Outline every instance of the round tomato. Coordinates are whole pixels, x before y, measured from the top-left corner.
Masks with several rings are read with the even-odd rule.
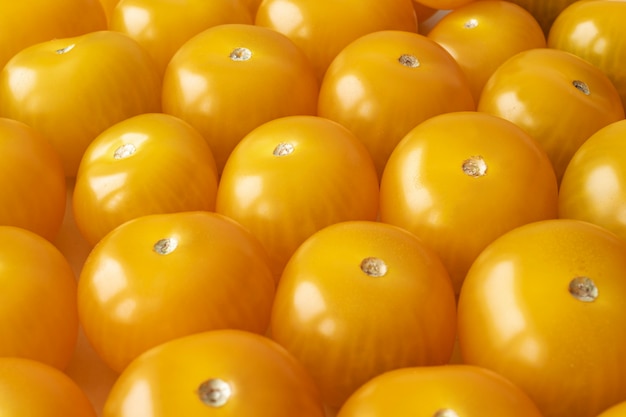
[[[129,118],[110,127],[93,140],[84,153],[77,175],[72,199],[74,217],[79,230],[89,243],[94,244],[115,227],[131,219],[150,214],[200,210],[214,211],[218,180],[215,162],[210,148],[200,133],[184,121],[170,115],[155,113],[147,113]]]
[[[456,303],[451,282],[446,270],[436,254],[414,235],[398,227],[371,221],[347,221],[328,226],[309,237],[296,251],[287,263],[278,286],[271,318],[271,336],[297,358],[309,371],[320,388],[325,403],[332,408],[338,408],[362,384],[383,372],[408,366],[445,364],[450,360],[455,341],[456,329]]]
[[[104,406],[103,417],[166,417],[176,415],[191,417],[213,416],[236,417],[270,416],[275,417],[324,417],[324,412],[317,388],[302,365],[280,346],[264,336],[238,330],[213,330],[175,339],[157,346],[141,355],[124,370],[114,385]]]
[[[536,48],[520,52],[507,60],[497,68],[485,85],[477,107],[479,111],[489,113],[509,120],[526,130],[546,151],[552,162],[559,182],[569,161],[575,152],[585,140],[599,129],[612,122],[624,119],[624,109],[618,92],[608,77],[598,68],[583,59],[564,51],[548,48]]]
[[[378,212],[379,186],[373,162],[364,146],[349,130],[335,122],[317,116],[292,116],[273,120],[262,125],[248,134],[233,151],[224,169],[218,188],[216,204],[216,211],[234,219],[253,233],[263,244],[270,256],[275,277],[279,277],[284,265],[298,246],[313,233],[328,225],[346,220],[375,220]]]
[[[423,367],[411,367],[390,371],[372,379],[359,388],[347,401],[336,417],[386,417],[392,415],[443,417],[474,416],[491,417],[543,417],[528,395],[515,385],[497,373],[481,367],[460,364],[454,365]]]
[[[255,21],[255,25],[271,28],[285,35],[303,50],[315,69],[318,79],[322,79],[327,68],[337,54],[351,42],[366,34],[383,30],[397,30],[417,32],[418,22],[411,0],[345,0],[341,1],[329,0],[264,0],[258,7]]]
[[[475,112],[456,112],[436,116],[423,122],[408,133],[393,151],[384,172],[380,189],[380,217],[382,221],[402,227],[414,233],[437,252],[448,269],[458,294],[468,269],[478,254],[492,241],[505,232],[526,223],[556,217],[558,196],[556,178],[547,155],[527,133],[509,121],[487,114]]]
[[[580,0],[506,0],[518,4],[530,12],[535,18],[541,26],[546,36],[548,36],[552,24],[562,11],[571,4]]]
[[[559,217],[578,219],[599,225],[608,229],[626,240],[626,219],[623,214],[626,209],[626,141],[626,119],[613,123],[599,130],[586,141],[574,155],[565,172],[559,193]]]
[[[475,101],[479,100],[483,86],[494,71],[507,59],[519,52],[530,49],[546,47],[546,39],[540,26],[531,14],[520,6],[504,0],[485,0],[472,2],[449,13],[436,23],[427,36],[445,48],[461,66],[468,78]]]
[[[3,163],[0,167],[0,188],[2,192],[2,205],[0,205],[0,224],[21,227],[36,233],[52,241],[59,232],[64,218],[66,206],[66,180],[60,156],[47,140],[39,132],[25,124],[11,119],[0,118],[0,152],[3,157]]]
[[[97,413],[85,394],[72,379],[58,369],[37,361],[23,358],[0,357],[0,401],[2,414],[6,416],[68,417],[96,417]]]
[[[109,24],[109,28],[126,34],[143,46],[153,58],[160,73],[164,72],[171,58],[175,53],[188,39],[206,29],[220,24],[235,23],[252,24],[252,18],[248,9],[240,0],[185,0],[181,1],[163,0],[121,0],[112,13]]]
[[[69,362],[75,347],[78,329],[78,323],[76,293],[76,279],[71,267],[61,252],[50,242],[37,234],[21,228],[10,226],[0,226],[0,286],[3,290],[0,297],[0,357],[14,356],[28,358],[42,362],[63,370]]]
[[[215,25],[186,41],[171,60],[164,75],[163,94],[163,110],[188,122],[202,134],[210,145],[220,174],[231,151],[244,136],[259,125],[276,118],[291,115],[313,115],[316,111],[318,91],[318,83],[312,67],[303,52],[285,36],[271,29],[242,24]]]
[[[337,121],[348,128],[364,143],[375,161],[377,172],[381,175],[390,153],[405,134],[422,121],[434,115],[453,111],[474,110],[475,106],[469,85],[463,71],[448,52],[435,42],[420,34],[403,31],[379,31],[361,37],[342,50],[336,57],[328,69],[320,89],[318,115]]]
[[[560,13],[553,25],[548,38],[548,46],[570,52],[588,61],[603,71],[615,85],[619,92],[624,106],[626,106],[626,27],[623,23],[626,19],[626,1],[619,1],[604,0],[600,1],[576,1]]]
[[[74,178],[83,153],[91,141],[101,132],[115,123],[140,113],[160,111],[160,79],[151,58],[143,48],[127,36],[114,31],[97,31],[76,37],[55,39],[37,44],[22,50],[11,59],[0,73],[0,116],[19,120],[31,126],[43,134],[52,143],[62,159],[66,176]]]
[[[481,253],[468,273],[459,299],[458,312],[459,345],[464,362],[494,370],[517,385],[527,393],[546,417],[568,416],[575,417],[594,416],[613,404],[626,399],[626,312],[622,299],[626,291],[626,242],[604,228],[583,221],[564,219],[552,219],[521,226],[498,238]]]
[[[622,417],[626,416],[626,400],[625,400],[605,410],[601,413],[596,416],[598,417]]]
[[[213,212],[199,211],[142,216],[124,223],[105,236],[92,250],[83,266],[78,286],[78,310],[81,323],[87,337],[103,361],[114,370],[121,371],[132,359],[153,346],[178,337],[202,331],[223,328],[237,328],[264,334],[268,326],[275,285],[266,254],[258,241],[246,230],[234,221]]]

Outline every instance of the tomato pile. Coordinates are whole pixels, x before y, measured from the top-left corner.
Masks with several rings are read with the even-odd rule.
[[[411,415],[429,417],[507,416],[514,417],[626,417],[626,28],[626,0],[37,0],[22,2],[0,1],[0,188],[0,414],[58,417],[272,416],[331,417]]]

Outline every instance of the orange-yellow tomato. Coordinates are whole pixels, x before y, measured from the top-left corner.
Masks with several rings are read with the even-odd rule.
[[[622,23],[626,21],[626,1],[601,0],[603,1],[578,1],[571,4],[560,13],[553,24],[548,37],[548,46],[567,51],[583,58],[602,70],[611,80],[619,91],[623,105],[626,106],[626,26]]]
[[[459,345],[464,362],[494,370],[517,385],[527,393],[546,417],[581,417],[594,416],[615,403],[626,400],[626,310],[622,301],[626,290],[626,242],[604,228],[583,221],[564,219],[553,219],[524,225],[505,234],[488,246],[479,256],[468,273],[459,299],[458,312]]]
[[[626,219],[623,214],[626,209],[626,120],[622,120],[606,126],[595,133],[582,145],[574,155],[565,172],[559,191],[559,217],[583,220],[599,225],[626,239]]]
[[[0,153],[4,159],[0,169],[0,188],[2,192],[0,210],[0,224],[20,227],[34,232],[52,241],[61,228],[66,208],[66,181],[60,156],[47,140],[39,132],[25,124],[11,119],[0,118]]]
[[[504,0],[482,0],[472,2],[449,13],[436,23],[427,36],[442,46],[454,57],[466,74],[470,84],[475,101],[479,100],[483,86],[494,71],[507,59],[519,52],[530,49],[546,47],[546,39],[540,26],[531,14],[520,6]]]
[[[83,153],[91,141],[106,128],[124,119],[145,112],[160,111],[160,79],[151,59],[143,48],[127,36],[114,31],[97,31],[76,37],[55,39],[37,44],[22,50],[11,59],[0,73],[0,116],[19,120],[38,130],[52,143],[62,159],[66,176],[74,178]]]
[[[173,116],[159,113],[147,113],[127,119],[112,126],[94,139],[84,153],[77,175],[73,195],[73,213],[78,228],[87,241],[93,245],[107,233],[124,222],[144,215],[199,210],[214,211],[218,178],[214,159],[211,150],[201,134],[185,122]]]
[[[8,60],[22,49],[35,44],[57,38],[73,37],[94,31],[106,29],[106,16],[99,0],[43,0],[13,1],[7,0],[0,3],[0,70]]]
[[[128,366],[116,381],[104,406],[103,417],[167,417],[175,415],[190,417],[217,416],[230,417],[264,416],[281,417],[324,417],[324,412],[317,388],[302,365],[280,346],[264,336],[238,330],[214,330],[176,339],[162,344],[141,355]]]
[[[0,357],[23,357],[42,362],[59,369],[64,369],[69,362],[75,347],[78,329],[78,324],[75,275],[66,259],[52,243],[37,234],[21,228],[10,226],[0,226],[0,287],[2,291],[0,297]]]
[[[202,331],[223,328],[236,328],[264,334],[268,326],[275,285],[266,255],[260,243],[246,230],[234,221],[213,212],[199,211],[142,216],[124,223],[105,236],[91,251],[81,271],[78,287],[78,303],[79,317],[87,337],[98,354],[108,366],[119,372],[133,359],[151,347],[175,338]]]
[[[170,62],[164,75],[163,94],[163,111],[187,121],[203,135],[211,147],[220,173],[231,151],[244,136],[259,125],[276,118],[291,115],[315,115],[319,88],[312,66],[302,51],[285,36],[271,29],[242,24],[226,24],[212,27],[191,38],[179,49]]]
[[[328,225],[346,220],[375,220],[378,212],[378,180],[373,163],[365,147],[349,130],[335,122],[317,116],[293,116],[276,119],[266,123],[249,133],[234,150],[227,162],[218,186],[216,211],[234,219],[252,232],[263,244],[270,256],[275,277],[279,277],[286,262],[298,246],[313,233]]]
[[[252,18],[248,9],[240,0],[133,0],[120,0],[118,6],[113,10],[109,23],[109,29],[119,31],[126,34],[143,46],[153,58],[160,73],[162,74],[173,55],[188,39],[206,29],[220,24],[233,23],[239,23],[252,24]]]
[[[506,0],[518,4],[530,12],[535,18],[541,26],[546,36],[548,36],[552,24],[562,11],[571,4],[580,0]]]
[[[437,116],[425,121],[409,132],[398,145],[390,157],[383,175],[380,190],[380,217],[382,221],[402,227],[414,233],[437,252],[446,266],[454,282],[456,293],[460,291],[466,273],[476,256],[493,240],[505,232],[526,223],[556,217],[558,193],[555,174],[546,154],[528,134],[512,123],[500,118],[479,112],[456,112]]]
[[[622,417],[626,416],[626,400],[612,406],[596,416],[597,417]]]
[[[9,357],[0,357],[0,400],[2,415],[7,416],[67,417],[96,417],[97,413],[85,394],[73,380],[61,371],[44,363],[29,359]]]
[[[285,268],[278,286],[271,318],[271,336],[303,363],[319,386],[326,404],[332,408],[338,408],[358,388],[373,377],[390,370],[409,366],[446,364],[451,357],[456,335],[456,304],[452,285],[447,272],[436,254],[414,235],[403,229],[382,223],[369,221],[347,221],[328,226],[309,237],[296,251]]]
[[[372,379],[359,388],[347,401],[336,417],[382,417],[403,415],[437,417],[480,416],[485,417],[543,417],[537,407],[524,391],[499,374],[481,367],[460,364],[454,365],[423,367],[411,367],[390,371]]]
[[[434,115],[453,111],[474,110],[474,101],[465,75],[449,53],[435,42],[420,34],[400,31],[381,31],[366,35],[353,42],[339,53],[328,69],[320,89],[318,115],[337,121],[348,128],[364,143],[375,161],[377,172],[381,175],[387,160],[393,149],[404,135],[422,121]]]
[[[384,30],[397,30],[417,32],[418,22],[411,0],[345,0],[341,1],[329,0],[264,0],[258,7],[255,21],[255,25],[271,28],[285,35],[303,50],[315,69],[318,79],[322,79],[327,68],[337,54],[347,45],[358,38],[369,33]]]
[[[497,68],[485,85],[478,106],[478,110],[504,118],[516,124],[528,132],[546,151],[554,167],[559,183],[569,161],[575,152],[585,140],[599,129],[606,125],[624,118],[624,108],[617,90],[608,77],[598,68],[583,59],[564,51],[548,48],[536,48],[520,52],[510,58]]]

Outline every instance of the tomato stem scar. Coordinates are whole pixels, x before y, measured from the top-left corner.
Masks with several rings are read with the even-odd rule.
[[[171,253],[177,248],[178,244],[177,239],[173,238],[165,238],[159,240],[154,244],[153,249],[155,252],[161,255],[166,255]]]
[[[199,387],[197,393],[200,399],[205,405],[216,408],[224,406],[228,401],[232,393],[230,385],[221,379],[214,378],[203,382]]]
[[[124,144],[115,149],[114,154],[114,159],[118,160],[127,158],[134,154],[136,150],[135,146],[132,144]]]
[[[458,415],[454,410],[450,409],[440,409],[432,416],[435,417],[459,417]]]
[[[63,48],[57,49],[55,52],[60,55],[63,54],[64,54],[72,50],[75,46],[75,44],[71,44]]]
[[[279,157],[286,156],[292,153],[295,149],[295,148],[291,143],[285,142],[281,142],[275,147],[273,151],[273,155]]]
[[[471,29],[477,27],[479,23],[478,24],[478,20],[474,18],[472,18],[470,19],[464,23],[464,28]]]
[[[407,54],[402,54],[398,59],[399,62],[404,66],[412,68],[415,68],[420,66],[420,62],[419,62],[418,58],[413,55]]]
[[[573,86],[584,94],[586,95],[590,95],[590,91],[588,85],[584,82],[579,80],[575,80],[571,82]]]
[[[360,267],[363,272],[369,276],[374,277],[381,277],[387,274],[387,265],[382,259],[374,257],[367,257],[362,260]]]
[[[463,172],[467,175],[471,177],[480,177],[486,175],[487,169],[487,165],[483,157],[479,155],[480,156],[473,156],[465,160],[462,165]]]
[[[229,56],[231,60],[236,61],[245,61],[249,60],[252,56],[252,53],[250,49],[242,47],[237,47],[239,48],[236,48],[231,52]]]
[[[593,281],[588,277],[583,276],[579,276],[572,279],[569,284],[569,291],[572,296],[577,299],[584,302],[593,302],[598,296],[598,289]]]

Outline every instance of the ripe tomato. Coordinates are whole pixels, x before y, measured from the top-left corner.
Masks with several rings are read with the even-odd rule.
[[[402,227],[414,233],[437,252],[448,269],[458,294],[468,269],[478,254],[493,240],[505,232],[526,223],[556,217],[558,194],[555,175],[547,155],[527,133],[509,121],[483,113],[473,112],[455,112],[433,117],[420,124],[406,135],[393,152],[384,171],[380,189],[380,217],[382,221]]]
[[[119,372],[134,358],[151,347],[174,338],[201,331],[222,328],[238,328],[264,334],[268,326],[275,286],[266,255],[260,243],[247,231],[237,223],[221,215],[207,211],[148,215],[130,220],[110,232],[94,247],[84,264],[78,286],[78,304],[79,316],[86,335],[103,361],[114,370]]]
[[[364,143],[375,161],[377,172],[381,175],[391,151],[405,134],[422,121],[434,115],[453,111],[474,110],[474,102],[468,82],[462,70],[449,53],[435,42],[420,34],[401,31],[379,31],[361,37],[342,50],[329,67],[320,89],[318,115],[337,121],[348,128]]]
[[[74,177],[84,150],[97,135],[116,122],[140,113],[160,110],[160,80],[151,58],[136,42],[121,33],[110,31],[98,31],[76,37],[51,40],[34,45],[22,50],[11,59],[0,73],[0,116],[19,120],[31,126],[48,138],[62,158],[66,176]]]
[[[622,417],[626,416],[626,401],[623,401],[605,410],[601,413],[596,416],[598,417]]]
[[[570,218],[588,221],[606,228],[626,239],[626,219],[623,214],[626,206],[626,195],[623,191],[626,186],[626,144],[623,140],[626,136],[626,119],[613,123],[599,130],[586,141],[574,155],[565,172],[559,193],[559,216],[563,218]]]
[[[359,388],[347,401],[336,417],[383,417],[394,415],[441,417],[475,416],[490,417],[543,417],[528,395],[508,380],[493,371],[480,367],[460,364],[454,365],[423,367],[411,367],[390,371],[372,379]]]
[[[559,50],[548,48],[537,48],[521,52],[505,61],[492,75],[484,87],[478,106],[479,111],[502,117],[513,122],[524,129],[545,149],[553,164],[559,183],[570,159],[583,142],[596,131],[608,124],[624,118],[624,108],[616,88],[602,71],[588,62],[572,54]]]
[[[252,18],[248,8],[238,0],[185,0],[181,1],[163,0],[120,0],[118,5],[113,11],[109,24],[109,28],[126,34],[135,40],[147,50],[154,60],[160,73],[163,74],[168,63],[177,50],[191,37],[212,26],[229,23],[241,23],[252,24]]]
[[[63,38],[76,36],[99,30],[106,30],[106,17],[99,0],[45,0],[11,1],[6,0],[0,4],[0,70],[11,57],[26,47],[55,38]]]
[[[579,0],[506,0],[518,4],[530,12],[535,18],[541,26],[546,36],[548,36],[551,27],[554,21],[563,10],[571,4],[576,2]]]
[[[442,263],[433,251],[412,234],[400,228],[382,223],[369,221],[347,221],[328,226],[309,237],[296,251],[287,264],[279,282],[271,317],[271,336],[297,358],[309,371],[320,388],[325,403],[332,408],[338,408],[360,386],[373,377],[387,371],[409,366],[446,364],[449,360],[454,347],[456,330],[456,303],[450,279]]]
[[[177,415],[196,417],[213,415],[227,417],[269,416],[276,417],[323,417],[324,413],[317,388],[304,368],[280,346],[264,336],[237,330],[215,330],[180,338],[161,344],[141,355],[128,366],[116,381],[104,406],[103,417],[163,417]]]
[[[261,124],[279,117],[304,114],[312,115],[316,112],[318,85],[312,66],[302,51],[285,36],[271,29],[242,24],[226,24],[212,27],[193,37],[182,46],[171,60],[164,76],[163,93],[163,110],[188,122],[202,134],[210,145],[220,174],[232,149],[250,131]]]
[[[0,224],[21,227],[34,232],[51,241],[55,238],[61,227],[64,217],[66,205],[66,181],[60,156],[47,140],[39,132],[25,124],[11,119],[0,118],[0,152],[4,158],[0,170],[0,188],[2,192],[2,203],[0,207]]]
[[[450,12],[439,20],[429,32],[427,36],[445,48],[461,66],[468,78],[475,101],[478,102],[483,86],[491,75],[503,62],[517,53],[529,49],[546,47],[546,39],[540,26],[531,14],[520,6],[504,0],[484,1],[475,1]]]
[[[78,324],[75,277],[70,266],[62,254],[52,243],[37,234],[21,228],[10,226],[0,226],[0,286],[3,290],[0,297],[0,357],[11,356],[28,358],[42,362],[63,370],[70,360],[76,343]]]
[[[0,357],[0,400],[2,415],[7,416],[67,417],[97,417],[96,412],[84,393],[72,379],[58,369],[37,361],[23,358]]]
[[[147,113],[129,118],[110,127],[92,141],[84,154],[77,174],[72,201],[75,221],[82,235],[93,245],[114,228],[128,220],[148,214],[201,210],[214,211],[218,178],[214,159],[211,151],[203,136],[187,123],[171,115],[155,113]]]
[[[623,105],[626,106],[626,26],[622,25],[626,18],[626,2],[602,0],[603,1],[581,1],[575,2],[562,11],[555,21],[549,34],[548,41],[549,47],[567,51],[583,58],[601,69],[611,80],[619,91]]]
[[[418,26],[417,18],[411,0],[346,0],[342,1],[328,0],[264,0],[258,7],[255,24],[259,26],[271,28],[285,35],[302,49],[311,62],[320,81],[329,65],[337,54],[347,45],[358,38],[369,33],[384,30],[397,30],[417,32]]]
[[[218,188],[216,204],[216,211],[234,219],[252,232],[263,244],[270,256],[274,274],[278,278],[286,262],[298,246],[313,233],[328,225],[346,220],[375,220],[378,212],[378,181],[373,163],[366,149],[358,139],[344,127],[330,120],[314,116],[292,116],[273,120],[262,125],[248,134],[233,151],[224,169]]]
[[[460,297],[458,308],[459,345],[464,362],[494,370],[512,381],[527,393],[546,417],[569,416],[573,417],[594,416],[611,405],[626,399],[626,312],[623,306],[623,296],[626,292],[626,242],[607,230],[587,222],[565,219],[553,219],[521,226],[498,238],[481,253],[468,273]]]

